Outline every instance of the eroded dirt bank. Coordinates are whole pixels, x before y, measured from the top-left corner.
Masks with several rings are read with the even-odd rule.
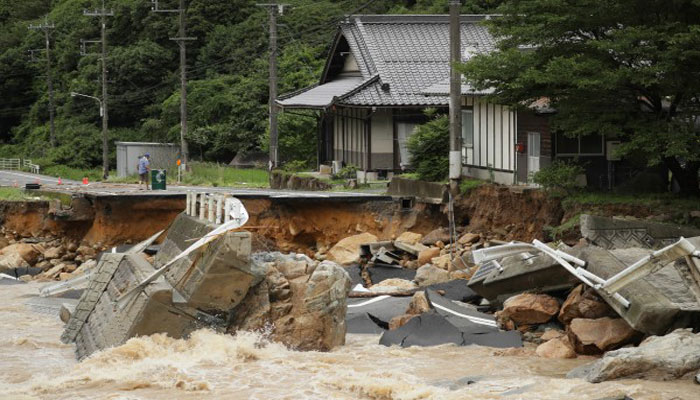
[[[260,249],[291,251],[310,254],[321,249],[326,249],[341,239],[362,232],[369,232],[383,239],[390,239],[407,230],[424,234],[446,224],[446,217],[437,206],[418,204],[406,211],[398,202],[386,201],[355,202],[349,201],[300,200],[294,201],[274,201],[267,199],[243,199],[251,218],[245,229],[255,233],[257,245]],[[142,240],[166,228],[185,207],[185,198],[144,198],[122,196],[113,198],[73,199],[70,206],[61,207],[53,202],[42,201],[32,202],[0,202],[0,219],[7,230],[15,232],[19,238],[44,237],[63,237],[90,245],[97,244],[109,246]]]

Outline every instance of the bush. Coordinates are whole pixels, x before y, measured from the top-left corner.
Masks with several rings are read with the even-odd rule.
[[[304,171],[308,169],[308,162],[305,160],[294,160],[287,162],[283,165],[282,169],[286,172],[295,173]]]
[[[578,188],[577,180],[578,176],[585,173],[584,168],[574,162],[555,160],[551,165],[540,170],[532,175],[534,183],[540,185],[546,190],[561,190],[568,193]]]
[[[350,164],[348,164],[340,170],[337,174],[333,175],[333,179],[356,179],[357,175],[358,167],[354,165]]]
[[[409,139],[407,145],[411,158],[411,164],[420,179],[428,181],[439,182],[447,179],[449,172],[449,152],[450,148],[449,137],[449,118],[445,115],[438,115],[428,122],[417,127],[415,132]]]

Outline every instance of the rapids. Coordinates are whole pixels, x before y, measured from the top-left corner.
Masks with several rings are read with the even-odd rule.
[[[700,388],[689,381],[657,382],[634,380],[590,384],[579,380],[563,379],[568,370],[592,359],[549,360],[530,355],[503,355],[502,351],[481,347],[387,348],[379,345],[377,336],[349,335],[346,345],[329,353],[292,351],[278,344],[268,342],[262,334],[250,333],[228,336],[205,330],[197,331],[187,340],[174,340],[164,335],[136,338],[119,347],[100,352],[79,364],[74,358],[73,346],[60,343],[62,324],[57,317],[35,313],[23,304],[28,298],[37,294],[40,284],[33,284],[0,287],[0,399],[163,399],[168,400],[191,399],[463,399],[590,399],[630,397],[634,399],[698,399]]]

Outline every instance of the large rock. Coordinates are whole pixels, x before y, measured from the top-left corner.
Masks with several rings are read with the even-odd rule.
[[[551,339],[537,347],[536,352],[537,355],[544,358],[550,358],[563,359],[576,358],[576,352],[566,336]]]
[[[354,264],[360,261],[360,245],[375,242],[379,239],[376,236],[369,233],[363,233],[357,235],[351,236],[343,239],[330,249],[327,254],[327,260],[332,261],[344,266]]]
[[[448,243],[450,242],[450,236],[448,228],[440,228],[435,230],[434,230],[429,233],[422,238],[421,243],[427,246],[434,246],[437,242]]]
[[[18,255],[29,264],[31,265],[35,264],[41,254],[40,249],[36,245],[25,243],[17,243],[6,247],[0,250],[0,255],[4,256],[5,255],[16,254]]]
[[[396,241],[402,242],[407,244],[414,245],[420,242],[423,237],[421,234],[419,234],[411,232],[405,232],[400,235],[400,236],[396,238]]]
[[[589,319],[577,318],[571,321],[567,331],[569,339],[574,346],[577,353],[593,355],[616,349],[633,342],[640,335],[626,323],[623,319],[604,317],[605,318]]]
[[[459,244],[466,245],[470,245],[477,242],[482,238],[479,234],[471,233],[467,233],[461,237],[458,241]]]
[[[336,263],[325,261],[318,265],[310,276],[304,276],[290,280],[273,266],[268,264],[267,278],[253,289],[238,307],[232,309],[233,323],[229,326],[229,331],[271,328],[271,338],[295,349],[326,351],[345,343],[346,325],[345,320],[347,295],[350,290],[350,278],[347,272]]]
[[[430,264],[428,264],[419,268],[416,272],[415,280],[420,287],[427,286],[447,282],[451,280],[449,272]]]
[[[590,364],[579,367],[571,371],[566,377],[573,378],[581,378],[594,383],[622,378],[631,379],[642,379],[665,380],[690,377],[700,372],[700,333],[694,334],[691,329],[679,329],[665,336],[653,336],[643,341],[639,347],[633,348],[625,348],[606,353],[602,358]]]
[[[370,289],[371,292],[376,293],[388,293],[405,292],[409,292],[418,288],[418,286],[412,281],[407,280],[403,279],[393,278],[382,281],[377,284],[373,285]]]
[[[405,314],[418,315],[430,311],[431,306],[426,295],[424,291],[419,291],[414,294],[408,307]]]
[[[422,266],[426,264],[430,263],[433,258],[440,256],[440,252],[441,252],[440,248],[436,247],[432,247],[427,249],[420,252],[418,256],[418,262],[419,266]]]
[[[521,294],[511,297],[505,301],[503,311],[499,314],[499,318],[508,319],[519,325],[529,325],[546,323],[559,312],[559,302],[553,297],[543,294]]]
[[[0,255],[0,273],[6,273],[17,268],[28,268],[29,264],[17,253],[12,252],[4,255]]]
[[[47,260],[56,259],[61,258],[64,254],[64,250],[62,246],[58,246],[54,247],[51,247],[44,251],[43,257]]]
[[[594,290],[586,288],[581,284],[571,292],[562,306],[558,317],[559,321],[566,325],[576,318],[582,318],[593,319],[602,318],[608,316],[613,317],[617,315],[613,309],[601,298],[596,294]]]

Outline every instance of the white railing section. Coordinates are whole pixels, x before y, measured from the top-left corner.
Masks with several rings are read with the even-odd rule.
[[[38,174],[40,170],[40,167],[32,162],[32,160],[26,159],[23,160],[18,158],[0,158],[0,170],[18,170],[18,171],[23,169],[35,174]]]
[[[185,211],[187,215],[204,220],[212,224],[220,225],[231,221],[231,212],[241,203],[235,201],[233,195],[224,194],[197,192],[188,190],[187,195],[186,209]]]

